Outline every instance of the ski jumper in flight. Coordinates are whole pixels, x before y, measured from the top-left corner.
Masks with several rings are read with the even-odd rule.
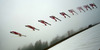
[[[84,5],[84,7],[87,11],[88,9],[92,10],[88,5]]]
[[[57,20],[62,21],[60,19],[54,16],[50,16],[50,18],[55,20],[57,23]]]
[[[59,13],[66,18],[67,15],[70,19],[70,16],[63,12]]]
[[[71,14],[74,15],[74,13],[79,14],[72,9],[67,11],[71,12],[69,13],[73,13]]]
[[[81,7],[77,7],[77,8],[80,12],[83,11],[85,12],[85,10]]]
[[[10,33],[17,35],[21,37],[22,36],[26,37],[26,35],[22,35],[22,34],[15,31],[10,31]]]
[[[31,28],[33,31],[38,30],[38,31],[40,30],[30,25],[25,25],[25,27]]]
[[[37,21],[45,25],[46,27],[47,25],[47,24],[51,26],[52,25],[43,20],[39,20]]]
[[[92,4],[88,4],[94,9],[94,7],[98,8],[97,7],[94,3],[90,3]]]

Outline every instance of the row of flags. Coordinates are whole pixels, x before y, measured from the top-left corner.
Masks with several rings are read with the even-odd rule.
[[[97,8],[97,7],[94,3],[90,3],[92,4],[82,6],[87,10],[90,9],[91,10],[95,8]],[[17,35],[21,37],[22,36],[26,37],[26,35],[22,35],[22,34],[15,31],[10,31],[10,33]],[[51,27],[51,24],[43,20],[38,20],[38,22],[39,22],[45,25],[45,26],[50,25]],[[40,30],[30,25],[26,25],[24,26],[33,30],[33,31],[38,30],[38,31]],[[60,12],[59,14],[63,16],[64,16],[64,18],[68,17],[71,18],[69,15],[64,12]],[[52,19],[56,21],[55,22],[59,21],[57,20],[62,21],[60,19],[54,16],[50,16],[48,17]],[[69,11],[73,16],[75,12],[77,14],[78,14],[75,10],[71,9],[67,11]],[[84,11],[85,13],[85,10],[81,7],[77,7],[77,8],[80,12]],[[92,8],[91,9],[91,7],[92,7]]]

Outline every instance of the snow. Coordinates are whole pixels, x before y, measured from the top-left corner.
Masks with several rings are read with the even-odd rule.
[[[70,38],[71,39],[66,40],[63,42],[49,49],[50,50],[99,50],[100,46],[100,24],[98,25],[83,32]]]

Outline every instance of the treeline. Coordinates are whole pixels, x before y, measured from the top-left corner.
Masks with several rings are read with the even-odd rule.
[[[47,41],[45,42],[40,41],[42,40],[37,41],[34,45],[32,44],[31,44],[28,46],[22,48],[18,48],[18,50],[46,50],[64,41],[65,40],[66,40],[71,37],[77,34],[79,34],[79,33],[84,31],[100,23],[100,22],[95,24],[90,24],[90,25],[84,28],[81,28],[77,31],[72,30],[68,31],[65,35],[61,36],[58,36],[53,39],[50,43],[50,45]]]
[[[22,48],[18,48],[18,50],[43,50],[48,47],[48,42],[41,42],[41,40],[38,41],[34,44],[36,45],[31,44],[28,46],[26,46]]]

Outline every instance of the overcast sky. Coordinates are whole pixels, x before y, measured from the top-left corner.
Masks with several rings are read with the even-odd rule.
[[[1,22],[0,27],[0,50],[7,50],[5,49],[12,50],[10,49],[14,50],[11,48],[17,48],[21,46],[23,46],[27,44],[33,43],[34,44],[37,40],[48,41],[50,42],[54,37],[63,35],[64,34],[69,30],[73,29],[74,30],[78,30],[79,28],[88,26],[90,24],[96,23],[100,21],[100,12],[99,8],[100,3],[99,3],[100,1],[98,0],[85,0],[87,1],[79,0],[0,0],[0,24]],[[83,4],[84,5],[91,4],[89,3],[94,3],[96,4],[98,8],[94,8],[96,9],[86,11],[87,10],[83,8]],[[10,31],[16,31],[23,34],[27,36],[28,37],[19,37],[13,34],[10,34]],[[39,31],[33,31],[30,29],[25,27],[25,25],[31,25],[39,29],[41,30]],[[47,25],[49,26],[44,26],[44,25],[38,22],[39,19],[40,21],[40,19],[44,20],[51,24],[51,26]],[[50,16],[53,15],[57,17],[63,21],[61,21],[55,22],[55,21],[49,18],[49,16]],[[71,16],[71,18],[65,18],[58,13],[60,12],[64,12]],[[79,15],[73,15],[67,11],[70,9],[74,9],[78,14]],[[82,7],[86,12],[84,12],[80,13],[76,8],[80,6],[82,6]]]

